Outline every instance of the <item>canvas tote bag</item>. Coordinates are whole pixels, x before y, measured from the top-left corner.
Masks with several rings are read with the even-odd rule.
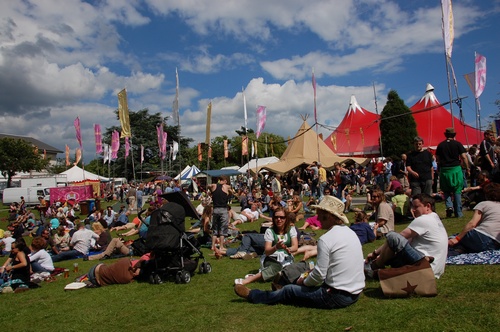
[[[429,262],[425,259],[423,259],[411,265],[406,265],[398,268],[380,269],[378,272],[381,288],[385,296],[390,297],[408,297],[412,295],[416,295],[428,297],[437,296],[437,287],[434,274]]]

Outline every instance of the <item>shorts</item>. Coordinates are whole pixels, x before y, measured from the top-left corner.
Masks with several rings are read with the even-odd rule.
[[[211,228],[214,236],[227,236],[228,232],[228,227],[229,221],[227,208],[225,207],[222,207],[218,208],[214,208],[212,220],[212,228]]]

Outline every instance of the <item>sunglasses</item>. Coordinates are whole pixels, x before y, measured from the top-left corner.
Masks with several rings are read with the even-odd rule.
[[[286,217],[284,216],[274,216],[275,219],[286,219]]]

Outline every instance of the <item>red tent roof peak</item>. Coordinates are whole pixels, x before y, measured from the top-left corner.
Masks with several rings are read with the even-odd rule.
[[[365,111],[358,103],[354,95],[352,95],[350,101],[349,105],[348,114],[352,112],[352,113],[356,113],[358,111],[364,114],[365,112]]]
[[[429,83],[428,82],[426,89],[426,91],[424,95],[420,100],[419,103],[421,103],[423,102],[425,107],[430,107],[430,106],[439,104],[439,102],[437,99],[437,98],[434,93],[434,87]]]

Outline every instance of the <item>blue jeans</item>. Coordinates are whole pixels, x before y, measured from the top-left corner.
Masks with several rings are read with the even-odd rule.
[[[237,248],[227,248],[226,255],[229,256],[236,254],[238,252],[243,252],[250,253],[255,252],[260,255],[263,254],[265,245],[264,234],[252,233],[242,235],[242,240],[240,246]]]
[[[472,229],[462,238],[458,244],[461,247],[468,253],[474,253],[486,251],[491,250],[495,250],[500,249],[500,244],[491,238],[479,232],[474,229]]]
[[[74,259],[84,255],[80,252],[76,250],[71,250],[67,251],[61,251],[59,254],[52,256],[52,261],[54,262],[58,262],[60,261]]]
[[[95,270],[98,265],[103,264],[101,263],[99,264],[97,264],[92,267],[87,274],[88,280],[95,286],[100,287],[99,283],[98,283],[96,278],[95,275]]]
[[[324,285],[320,287],[313,287],[301,286],[294,284],[285,285],[281,290],[273,291],[251,290],[248,298],[250,302],[257,304],[275,304],[279,303],[307,307],[325,309],[333,309],[346,307],[356,302],[359,298],[359,294],[354,295],[344,291],[334,289]]]
[[[455,217],[463,217],[462,207],[461,194],[462,193],[444,193],[445,200],[445,204],[447,209],[453,208]],[[452,195],[454,199],[452,200]]]
[[[42,267],[40,263],[36,262],[31,262],[31,266],[32,270],[34,273],[45,272],[52,272]]]
[[[400,234],[391,230],[386,236],[388,247],[396,254],[393,258],[386,263],[392,267],[401,267],[401,266],[413,264],[425,257],[425,255],[412,247],[406,238]]]

